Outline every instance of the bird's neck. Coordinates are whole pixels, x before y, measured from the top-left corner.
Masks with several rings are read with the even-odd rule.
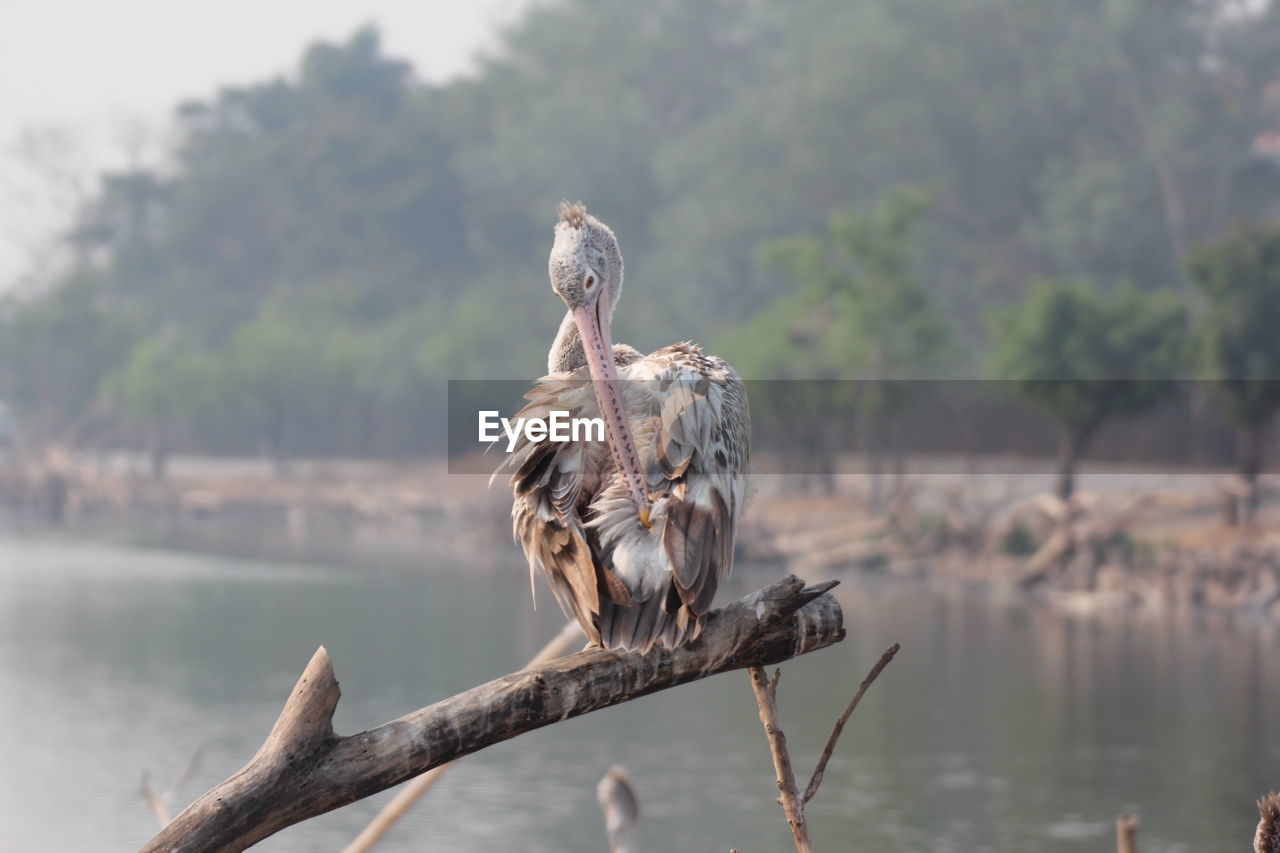
[[[561,324],[548,356],[548,371],[551,373],[572,371],[586,364],[586,357],[582,339],[579,330],[571,312],[567,312]]]

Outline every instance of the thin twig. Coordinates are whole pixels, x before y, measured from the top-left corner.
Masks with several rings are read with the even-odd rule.
[[[166,826],[171,820],[171,814],[160,796],[155,793],[150,784],[150,771],[143,769],[140,784],[140,792],[148,806],[153,813],[160,827]]]
[[[802,798],[802,802],[807,804],[815,796],[822,781],[828,761],[830,760],[847,721],[854,711],[869,687],[892,660],[900,648],[900,644],[895,643],[886,650],[861,683],[848,705],[837,721],[829,737]]]
[[[203,756],[204,744],[202,743],[196,746],[188,760],[187,764],[177,778],[161,797],[167,799],[176,794],[179,789],[194,777]]]
[[[203,744],[199,744],[193,751],[181,773],[165,792],[158,794],[152,789],[149,770],[143,769],[140,785],[140,793],[155,816],[160,827],[166,826],[171,820],[171,813],[167,804],[180,788],[194,776],[203,754]]]
[[[803,803],[798,792],[785,735],[780,726],[776,706],[776,692],[781,670],[776,670],[771,680],[762,667],[754,666],[748,669],[759,708],[759,715],[769,743],[775,769],[780,795],[779,799],[791,829],[797,853],[812,853],[812,845],[804,818]]]

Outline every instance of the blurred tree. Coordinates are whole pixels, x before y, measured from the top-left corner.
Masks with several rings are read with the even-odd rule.
[[[1009,382],[1014,393],[1056,421],[1061,429],[1056,494],[1066,501],[1074,491],[1076,465],[1093,437],[1109,419],[1143,414],[1171,397],[1176,391],[1176,381],[1186,364],[1189,341],[1189,313],[1181,300],[1168,292],[1144,294],[1128,283],[1107,293],[1085,282],[1043,280],[1035,283],[1025,303],[994,312],[995,346],[988,369],[992,378]]]
[[[1253,45],[1280,32],[1280,15],[1247,11],[1227,2],[1145,0],[1051,4],[1006,0],[938,4],[928,0],[812,0],[787,7],[761,85],[658,151],[658,176],[670,202],[656,220],[667,280],[692,275],[705,302],[729,293],[749,312],[768,300],[769,279],[751,268],[741,247],[779,233],[816,229],[835,205],[861,206],[896,184],[926,184],[933,191],[935,221],[922,247],[922,270],[975,357],[974,369],[986,344],[977,305],[1020,297],[1025,281],[1041,275],[1088,277],[1106,282],[1125,277],[1150,290],[1180,278],[1183,249],[1244,211],[1245,195],[1277,188],[1275,164],[1255,164],[1249,146],[1276,113],[1259,94],[1276,76]]]
[[[425,281],[438,289],[467,266],[460,189],[450,163],[455,151],[440,95],[412,87],[407,64],[382,57],[377,32],[366,27],[342,45],[317,44],[305,54],[296,83],[279,80],[222,92],[212,102],[184,104],[178,114],[180,136],[175,173],[166,190],[168,204],[147,248],[173,272],[164,283],[172,301],[200,309],[203,324],[221,335],[248,318],[268,299],[320,290],[343,296],[354,319],[377,321],[419,302]],[[113,258],[126,247],[116,241],[107,247]]]
[[[3,366],[1,392],[18,416],[24,441],[40,446],[74,442],[96,417],[94,405],[102,378],[128,353],[132,340],[132,328],[109,310],[98,282],[85,275],[65,282],[40,300],[7,299],[0,314],[0,362]]]
[[[153,477],[164,478],[167,458],[178,432],[216,413],[220,380],[216,365],[207,354],[200,352],[176,330],[171,329],[136,343],[123,364],[104,379],[102,393],[109,408],[143,431],[146,446],[151,456]]]
[[[362,338],[341,320],[304,307],[267,305],[249,322],[238,327],[217,355],[225,380],[215,386],[220,393],[216,405],[251,428],[271,459],[278,475],[284,473],[300,439],[300,425],[323,419],[348,417],[359,408],[358,381],[363,360]]]
[[[132,167],[107,176],[83,207],[69,243],[76,267],[28,294],[33,301],[58,301],[57,290],[93,278],[97,308],[123,327],[178,330],[204,348],[217,350],[265,308],[326,301],[372,360],[401,375],[384,383],[365,372],[359,395],[378,395],[377,430],[339,428],[322,416],[297,426],[303,437],[364,447],[369,435],[395,436],[429,410],[415,395],[436,393],[426,377],[487,369],[506,376],[536,372],[559,309],[543,274],[555,201],[581,198],[618,231],[627,260],[628,303],[615,332],[644,349],[742,323],[809,327],[786,312],[823,320],[809,293],[792,306],[778,300],[777,266],[757,263],[756,246],[780,235],[821,232],[840,208],[867,210],[897,185],[928,185],[934,203],[912,260],[961,347],[952,372],[977,371],[988,348],[982,307],[1021,298],[1026,282],[1041,276],[1132,281],[1149,290],[1180,276],[1182,248],[1217,233],[1234,217],[1276,216],[1280,169],[1265,141],[1278,113],[1274,46],[1280,43],[1280,11],[1223,0],[1088,0],[1066,5],[1013,0],[803,0],[799,2],[553,0],[531,5],[471,76],[435,86],[416,81],[408,64],[385,55],[376,28],[308,48],[292,72],[186,103],[175,112],[176,145],[160,167]],[[792,352],[766,355],[868,370],[864,335],[850,344],[807,330]],[[189,434],[194,442],[243,451],[249,432],[229,420]],[[808,355],[809,337],[835,349]],[[757,342],[780,340],[755,324]],[[889,346],[885,364],[907,358]]]
[[[934,366],[945,345],[946,328],[915,271],[918,236],[929,207],[928,195],[916,189],[900,189],[888,195],[871,215],[841,210],[832,215],[825,237],[798,236],[767,241],[757,252],[762,264],[775,268],[800,288],[799,300],[818,310],[810,315],[818,331],[809,341],[813,345],[808,364],[802,366],[808,376],[883,379]],[[780,304],[783,314],[793,311],[792,298],[784,297]],[[744,351],[746,364],[757,362],[759,357]],[[779,366],[759,365],[766,370],[777,370]]]
[[[897,403],[902,384],[885,382],[934,367],[946,347],[947,329],[914,270],[918,234],[928,209],[927,195],[917,189],[901,189],[891,193],[871,215],[837,211],[823,237],[799,236],[765,242],[757,252],[762,264],[778,269],[798,290],[757,313],[738,334],[725,336],[724,348],[745,377],[802,382],[772,382],[765,409],[798,418],[793,445],[802,450],[808,467],[829,487],[840,434],[851,431],[853,413],[870,414],[874,433],[868,449],[875,469],[884,436],[883,417]]]
[[[1249,522],[1256,508],[1258,497],[1257,480],[1264,464],[1264,436],[1280,407],[1280,223],[1261,226],[1240,226],[1228,235],[1193,252],[1188,265],[1190,274],[1209,304],[1204,319],[1202,362],[1205,373],[1223,399],[1230,419],[1237,427],[1236,469],[1244,487],[1238,510],[1234,500],[1229,502],[1228,520]]]

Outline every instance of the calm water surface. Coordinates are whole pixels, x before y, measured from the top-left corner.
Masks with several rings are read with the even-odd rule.
[[[850,637],[839,646],[784,665],[780,710],[800,768],[811,767],[829,727],[863,673],[893,640],[904,650],[864,700],[809,812],[818,849],[830,851],[1087,851],[1111,849],[1114,815],[1127,809],[1141,813],[1143,852],[1248,850],[1258,794],[1280,783],[1280,638],[1272,626],[1132,617],[1090,618],[909,585],[864,582],[840,587]],[[340,733],[364,729],[516,668],[559,627],[558,611],[543,592],[540,610],[530,608],[527,579],[516,558],[446,569],[427,555],[413,570],[268,563],[14,538],[0,540],[0,850],[82,851],[135,849],[155,830],[137,789],[144,768],[166,786],[200,743],[205,756],[194,779],[178,793],[179,807],[241,766],[255,752],[316,645],[328,646],[344,691],[335,722]],[[603,851],[595,783],[612,763],[628,767],[642,799],[645,850],[776,851],[790,847],[747,677],[734,672],[535,732],[468,758],[378,848],[387,851]],[[385,794],[284,831],[256,849],[339,851],[391,795]],[[766,583],[772,572],[740,571],[734,593]]]

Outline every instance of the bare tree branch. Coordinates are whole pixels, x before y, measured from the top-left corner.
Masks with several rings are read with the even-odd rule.
[[[801,801],[806,804],[813,799],[822,781],[826,766],[832,755],[845,724],[856,708],[869,687],[892,660],[900,648],[900,644],[895,643],[886,650],[861,683],[848,705],[836,723],[830,735]]]
[[[898,652],[900,645],[895,643],[884,653],[859,686],[849,704],[837,721],[803,795],[799,793],[785,735],[781,728],[776,705],[776,694],[781,672],[776,670],[771,680],[761,666],[750,667],[749,672],[775,768],[777,784],[780,794],[778,801],[782,806],[792,832],[797,853],[812,853],[812,843],[809,836],[804,811],[806,805],[817,792],[823,778],[826,766],[833,753],[844,726],[869,687]]]
[[[677,650],[658,649],[645,656],[621,651],[589,650],[507,675],[357,735],[339,736],[333,731],[332,718],[340,693],[327,652],[321,646],[305,670],[265,743],[247,766],[191,804],[143,848],[144,853],[242,850],[286,827],[376,793],[490,745],[547,725],[728,670],[773,664],[839,642],[844,636],[840,606],[827,592],[834,584],[807,587],[793,575],[710,614],[700,638]]]
[[[422,796],[439,780],[453,763],[437,766],[409,782],[379,813],[343,851],[343,853],[367,853],[406,812]],[[570,622],[527,663],[526,668],[560,657],[569,652],[575,642],[580,642],[584,636],[580,627],[576,621]]]
[[[782,805],[792,832],[796,847],[797,853],[812,853],[812,845],[809,838],[803,812],[803,802],[799,796],[785,735],[780,726],[776,706],[776,692],[781,670],[776,670],[773,678],[769,679],[764,669],[754,665],[749,671],[760,712],[760,718],[769,743],[780,794],[779,801]]]

